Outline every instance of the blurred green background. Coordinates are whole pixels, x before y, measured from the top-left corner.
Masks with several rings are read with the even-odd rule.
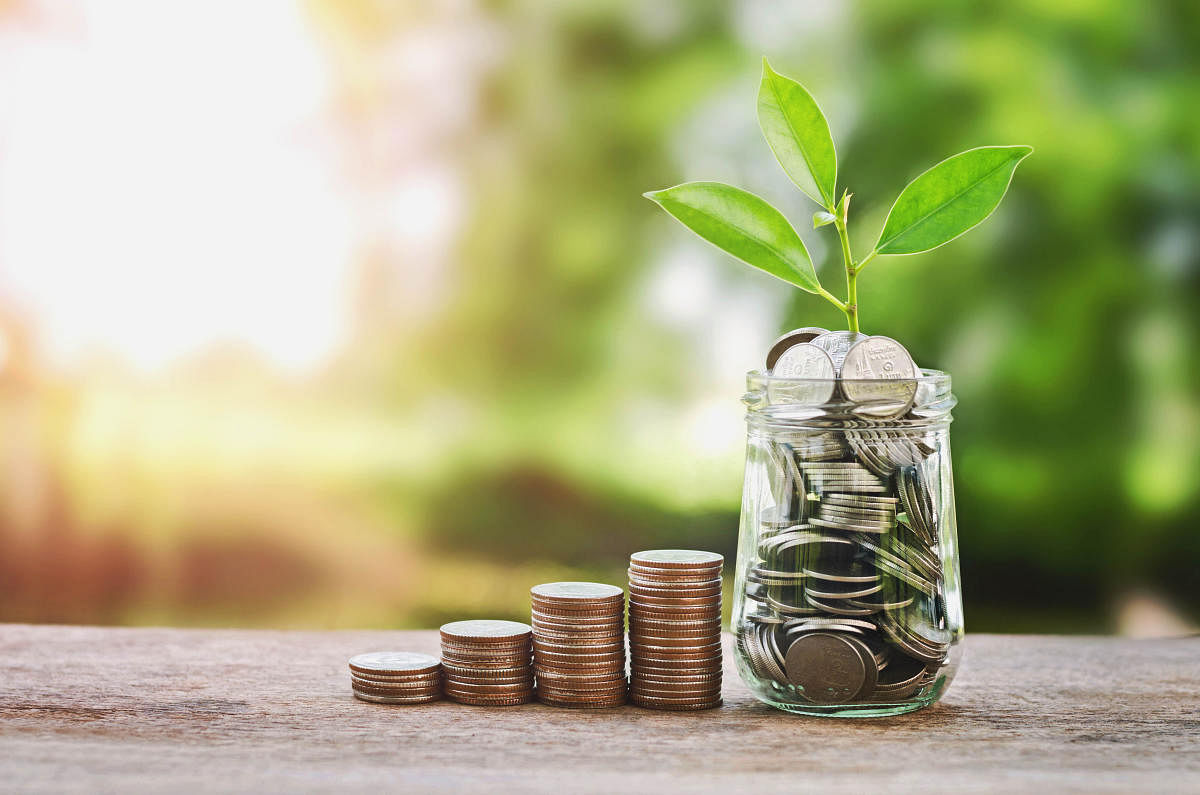
[[[770,199],[795,221],[829,287],[842,291],[833,232],[809,229],[813,208],[780,171],[756,127],[755,98],[762,55],[812,90],[831,120],[858,251],[870,247],[892,200],[911,177],[952,153],[982,144],[1033,144],[1001,209],[975,232],[924,256],[880,259],[859,283],[864,330],[903,340],[921,365],[950,371],[960,403],[952,430],[967,627],[975,631],[1170,633],[1189,630],[1200,611],[1200,313],[1200,5],[1183,2],[682,2],[333,2],[234,4],[58,4],[0,1],[0,374],[0,621],[414,628],[462,617],[525,617],[529,585],[555,578],[620,581],[630,551],[671,545],[734,552],[743,458],[742,383],[779,332],[799,325],[839,326],[835,309],[710,250],[639,195],[692,178],[734,182]]]

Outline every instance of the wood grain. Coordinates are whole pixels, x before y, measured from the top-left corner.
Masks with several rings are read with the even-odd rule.
[[[0,789],[7,791],[339,791],[367,789],[415,792],[791,792],[808,790],[958,792],[1200,792],[1200,638],[1153,640],[969,635],[963,667],[942,703],[905,717],[848,721],[791,716],[759,704],[727,669],[724,708],[701,713],[666,713],[633,708],[583,712],[534,705],[485,709],[442,702],[413,708],[358,703],[350,696],[346,659],[361,650],[406,649],[437,653],[436,632],[289,632],[128,629],[2,625],[0,631]]]

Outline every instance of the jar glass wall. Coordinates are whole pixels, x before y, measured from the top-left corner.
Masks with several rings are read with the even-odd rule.
[[[935,702],[949,685],[957,666],[963,627],[951,462],[948,430],[955,402],[946,373],[924,370],[917,380],[875,382],[777,378],[753,371],[748,377],[747,407],[748,443],[731,629],[736,637],[736,661],[740,676],[760,700],[787,711],[813,715],[856,716],[888,715],[911,711]]]

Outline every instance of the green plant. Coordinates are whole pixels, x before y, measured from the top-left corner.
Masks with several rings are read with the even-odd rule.
[[[798,188],[823,208],[813,215],[814,229],[833,224],[839,237],[848,284],[845,302],[821,286],[804,243],[784,215],[760,197],[736,187],[716,182],[692,182],[644,194],[702,238],[749,264],[834,304],[846,315],[849,330],[859,332],[857,276],[879,255],[907,255],[928,251],[953,240],[986,219],[1003,199],[1018,164],[1034,150],[1028,146],[985,146],[961,152],[931,167],[906,186],[893,204],[873,250],[858,261],[852,255],[847,228],[851,193],[845,189],[837,202],[837,159],[828,123],[813,97],[801,84],[773,71],[765,58],[758,98],[759,125],[778,162]]]

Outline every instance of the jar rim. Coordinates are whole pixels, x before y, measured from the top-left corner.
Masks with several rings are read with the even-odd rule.
[[[850,424],[866,423],[872,426],[883,425],[914,427],[948,422],[956,400],[951,390],[951,377],[942,371],[921,369],[921,375],[911,379],[813,379],[778,377],[752,370],[747,377],[747,391],[741,399],[747,408],[747,419],[753,423],[777,424],[781,427],[846,427]],[[847,395],[847,387],[854,384],[864,385],[857,396]]]
[[[747,381],[765,384],[808,384],[855,383],[876,383],[881,381],[902,382],[910,382],[920,384],[925,384],[941,388],[949,388],[951,381],[951,376],[943,371],[925,368],[919,368],[920,376],[904,379],[854,379],[832,378],[825,379],[811,378],[796,378],[781,376],[775,376],[762,370],[752,370],[747,372]]]

